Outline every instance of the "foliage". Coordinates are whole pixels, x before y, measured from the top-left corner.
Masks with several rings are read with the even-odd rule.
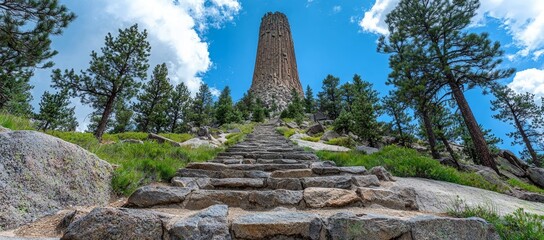
[[[243,119],[247,120],[251,120],[250,117],[253,111],[255,103],[255,100],[253,94],[249,91],[246,93],[244,93],[242,98],[236,103],[235,108],[240,112]]]
[[[537,193],[544,194],[544,189],[540,188],[539,187],[532,184],[527,183],[515,178],[509,178],[507,182],[512,186],[520,188],[524,190]]]
[[[217,105],[216,116],[217,122],[221,125],[228,123],[239,122],[241,121],[241,118],[239,114],[237,114],[234,108],[232,98],[230,94],[231,94],[230,87],[226,86],[221,93],[218,99]],[[264,121],[264,116],[263,118]],[[264,115],[264,111],[263,114]]]
[[[408,146],[412,142],[413,138],[413,130],[415,127],[411,122],[414,120],[406,112],[408,105],[400,100],[396,92],[395,91],[388,93],[390,94],[382,99],[382,107],[386,114],[392,117],[392,121],[391,124],[394,135],[399,140],[400,144],[404,146]]]
[[[338,87],[340,79],[329,74],[323,81],[322,91],[318,93],[318,100],[319,110],[324,113],[328,115],[330,119],[336,119],[340,113],[341,107],[341,98],[340,91]]]
[[[352,107],[353,125],[353,133],[362,139],[367,140],[372,147],[376,147],[380,133],[377,118],[380,113],[380,107],[378,103],[379,100],[377,91],[373,90],[371,83],[362,81],[360,86],[353,86],[359,88],[356,92],[357,94],[354,99]]]
[[[189,120],[189,108],[192,104],[192,100],[188,89],[186,85],[182,82],[181,82],[173,89],[171,98],[169,99],[168,108],[169,127],[168,131],[172,133],[182,132],[188,129],[186,125]]]
[[[13,130],[35,130],[35,125],[28,119],[23,117],[19,117],[11,114],[0,111],[0,126]]]
[[[404,177],[418,177],[431,179],[455,183],[500,192],[504,190],[487,181],[481,176],[475,173],[470,173],[460,172],[453,168],[442,165],[437,161],[422,155],[412,149],[405,148],[394,146],[386,146],[379,152],[369,155],[353,151],[340,153],[334,152],[318,151],[317,154],[322,160],[331,160],[342,166],[364,166],[368,169],[377,166],[383,166],[395,176]]]
[[[29,102],[31,99],[30,91],[32,88],[28,82],[35,68],[48,68],[53,66],[53,62],[47,60],[56,55],[57,51],[51,49],[51,36],[62,34],[62,30],[67,27],[69,23],[75,19],[75,15],[68,10],[64,5],[59,4],[57,0],[43,0],[39,1],[31,0],[20,0],[16,1],[0,1],[0,8],[0,109],[4,109],[13,114],[22,115],[30,115],[31,109]]]
[[[355,143],[354,140],[349,137],[340,137],[338,138],[333,138],[326,142],[327,144],[341,146],[349,148],[351,148],[355,147]]]
[[[301,99],[298,93],[295,89],[291,89],[291,101],[285,110],[281,113],[280,117],[283,119],[287,118],[292,119],[299,125],[301,124],[304,119],[304,104],[303,99]]]
[[[119,30],[119,34],[115,37],[109,32],[105,38],[105,46],[101,48],[101,55],[92,50],[90,65],[88,69],[77,74],[72,70],[65,70],[63,74],[60,69],[54,70],[52,76],[53,86],[63,89],[69,89],[73,96],[80,97],[83,104],[88,104],[95,109],[96,116],[100,116],[97,128],[94,132],[95,136],[100,139],[105,131],[116,103],[126,101],[134,96],[140,86],[140,82],[136,79],[145,79],[148,66],[148,58],[151,47],[147,40],[147,31],[139,32],[137,24],[125,29]]]
[[[536,143],[544,140],[544,131],[541,126],[544,125],[544,98],[541,99],[542,103],[539,107],[535,101],[535,95],[528,92],[523,94],[515,92],[506,86],[494,86],[493,90],[496,100],[491,101],[492,106],[491,110],[499,112],[492,117],[494,118],[509,123],[515,127],[516,131],[508,133],[508,137],[513,138],[512,145],[520,144],[524,144],[526,150],[529,154],[531,162],[535,164],[536,166],[541,167],[544,160],[539,157],[537,151],[544,152],[544,149],[535,149]]]
[[[113,129],[109,132],[111,133],[121,133],[135,130],[135,128],[132,119],[134,112],[129,108],[125,102],[118,102],[114,110],[114,120],[112,124],[111,122],[112,128]]]
[[[69,107],[70,102],[69,96],[67,90],[63,90],[57,93],[52,94],[46,91],[42,96],[40,104],[40,111],[35,117],[38,122],[38,129],[45,131],[48,130],[53,130],[74,131],[78,125],[77,121],[75,117],[75,107]]]
[[[136,97],[138,101],[133,107],[136,114],[135,119],[138,130],[144,132],[149,132],[149,131],[157,133],[165,131],[168,124],[168,119],[167,112],[170,98],[171,98],[173,88],[168,77],[168,70],[166,64],[157,65],[154,69],[152,77],[150,81],[143,85],[143,92]]]
[[[448,212],[449,215],[462,218],[474,217],[478,217],[483,219],[494,225],[501,238],[505,240],[539,240],[544,239],[544,216],[525,212],[521,207],[511,214],[507,214],[501,217],[497,209],[492,206],[488,205],[468,206],[463,200],[457,199],[452,205]]]
[[[255,122],[264,122],[265,118],[265,109],[261,100],[257,98],[256,103],[253,109],[252,120]]]
[[[287,127],[280,127],[276,128],[277,132],[283,135],[284,137],[288,138],[295,134],[296,132],[296,130],[295,129],[291,129]]]
[[[213,113],[213,101],[211,92],[207,84],[203,83],[200,86],[199,90],[196,95],[193,102],[192,107],[192,111],[190,117],[192,124],[197,127],[206,126],[212,123],[213,117],[212,119]]]
[[[336,119],[333,124],[333,128],[335,132],[342,133],[348,133],[354,129],[354,125],[355,123],[353,119],[353,115],[349,112],[344,109],[343,109],[340,114]]]
[[[322,136],[318,136],[314,137],[308,136],[309,137],[304,137],[300,139],[303,140],[313,142],[319,142],[319,141],[321,137]]]
[[[314,113],[315,111],[316,103],[313,95],[313,91],[309,85],[307,85],[307,86],[304,99],[304,108],[306,113]]]

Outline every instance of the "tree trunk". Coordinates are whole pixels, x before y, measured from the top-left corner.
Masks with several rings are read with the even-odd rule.
[[[108,99],[101,117],[101,119],[97,128],[94,135],[100,141],[101,141],[107,125],[107,123],[112,112],[116,96],[116,94],[112,94]]]
[[[457,103],[474,145],[476,153],[480,160],[483,165],[491,168],[501,175],[491,154],[488,148],[486,141],[482,132],[469,106],[463,93],[457,83],[453,80],[453,76],[448,76],[449,80],[448,83],[452,91],[452,93]]]
[[[515,124],[519,131],[530,155],[532,159],[534,164],[538,167],[540,167],[542,166],[534,149],[528,137],[519,120],[517,115],[513,112],[511,107],[510,107],[511,112],[512,112]]]
[[[427,110],[421,110],[421,113],[423,121],[425,131],[427,135],[428,142],[430,147],[432,157],[435,159],[439,159],[440,157],[439,153],[436,148],[436,137],[434,133],[432,123],[429,114]]]
[[[406,147],[406,142],[404,138],[404,135],[402,130],[402,126],[399,120],[398,114],[394,114],[394,118],[398,129],[400,141],[401,145]]]

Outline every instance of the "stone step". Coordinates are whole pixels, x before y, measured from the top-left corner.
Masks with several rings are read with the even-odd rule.
[[[269,172],[270,171],[290,169],[301,169],[308,168],[310,164],[299,164],[301,163],[295,164],[225,164],[217,163],[206,162],[202,163],[191,163],[186,166],[187,169],[196,169],[216,171],[231,170],[252,170],[265,171]]]
[[[176,177],[194,177],[201,178],[199,177],[206,178],[268,178],[270,175],[270,173],[264,171],[252,170],[229,170],[213,171],[209,170],[197,169],[182,168],[177,171]]]

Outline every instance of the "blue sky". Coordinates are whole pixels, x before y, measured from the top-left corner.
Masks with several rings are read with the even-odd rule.
[[[350,80],[355,73],[372,83],[383,96],[391,87],[384,85],[389,72],[388,55],[376,53],[376,40],[380,34],[387,34],[383,19],[399,0],[361,0],[357,1],[317,0],[180,0],[174,5],[171,0],[116,0],[76,1],[60,0],[79,16],[65,31],[63,35],[53,38],[53,47],[60,53],[52,59],[56,62],[55,68],[73,68],[77,70],[87,68],[91,50],[99,50],[103,43],[105,34],[136,23],[148,30],[152,49],[150,60],[150,70],[157,64],[165,62],[170,66],[170,77],[173,84],[183,80],[194,92],[202,81],[219,90],[230,85],[234,100],[239,99],[250,87],[256,53],[260,18],[268,11],[282,11],[290,20],[301,83],[305,87],[309,84],[316,94],[321,88],[321,81],[328,73],[339,77],[342,83]],[[529,91],[544,97],[544,24],[544,0],[509,1],[505,0],[482,0],[482,5],[470,31],[488,32],[493,40],[500,41],[506,53],[504,67],[514,67],[518,71],[513,78],[502,80],[518,92]],[[467,92],[468,99],[479,122],[504,140],[502,147],[511,148],[505,133],[513,129],[507,124],[492,119],[489,107],[490,96],[482,96],[480,89]],[[38,71],[32,80],[35,110],[43,90],[49,90],[51,69]],[[92,110],[73,99],[78,119],[83,130],[88,122],[87,116]]]

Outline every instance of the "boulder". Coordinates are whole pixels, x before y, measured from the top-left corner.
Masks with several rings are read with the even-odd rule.
[[[322,222],[318,215],[298,212],[289,212],[277,211],[279,212],[261,213],[246,215],[234,219],[231,226],[231,230],[235,239],[304,239],[315,240],[320,239],[320,233],[322,229]]]
[[[339,167],[333,166],[335,167],[316,167],[312,168],[312,170],[315,174],[320,175],[330,175],[347,174],[351,175],[352,174],[357,175],[366,174],[367,172],[366,168],[363,166],[343,167]]]
[[[292,129],[297,129],[298,127],[298,125],[294,122],[288,122],[287,121],[286,126]]]
[[[252,208],[256,207],[259,209],[267,209],[276,207],[281,206],[297,206],[303,200],[303,195],[302,191],[293,191],[289,190],[279,189],[280,190],[260,191],[254,191],[249,193],[248,199],[250,204]]]
[[[460,169],[460,166],[453,158],[449,157],[443,157],[438,160],[442,165],[447,166],[458,169]]]
[[[304,188],[314,187],[331,188],[338,188],[347,189],[351,188],[351,176],[346,175],[344,176],[333,176],[315,177],[311,177],[303,178],[302,181]]]
[[[149,133],[148,138],[148,139],[157,141],[157,142],[162,144],[167,143],[175,147],[178,147],[182,145],[180,143],[170,139],[153,133]]]
[[[228,133],[241,133],[241,130],[238,128],[235,128],[228,130]]]
[[[335,138],[339,138],[341,136],[338,133],[332,130],[329,130],[325,132],[321,138],[321,140],[326,141],[328,141]]]
[[[510,174],[515,176],[516,177],[526,177],[526,170],[515,165],[511,161],[499,156],[495,158],[495,160],[502,174],[506,175]]]
[[[114,239],[162,239],[163,235],[163,222],[162,217],[158,214],[150,211],[135,209],[117,208],[96,208],[84,217],[70,225],[61,240],[91,240]]]
[[[128,143],[139,144],[143,144],[145,143],[141,140],[135,139],[125,139],[120,141],[123,143]]]
[[[191,188],[176,187],[168,186],[150,186],[142,186],[134,192],[127,200],[127,206],[142,207],[150,207],[158,205],[163,205],[181,203],[192,190]]]
[[[410,220],[412,227],[411,234],[412,232],[412,238],[417,240],[438,239],[444,240],[469,239],[477,240],[481,239],[494,240],[500,240],[499,236],[495,231],[492,225],[488,223],[484,220],[479,218],[450,218],[431,216],[419,216]]]
[[[2,126],[0,126],[0,134],[1,132],[5,132],[12,131],[8,128],[6,128]]]
[[[418,210],[417,199],[416,191],[412,188],[406,188],[394,190],[379,189],[371,188],[367,188],[361,187],[356,190],[365,205],[376,204],[389,208],[393,209],[406,210]]]
[[[370,171],[370,173],[377,176],[379,180],[384,181],[394,181],[394,179],[391,173],[388,172],[384,167],[380,166],[375,166],[377,167],[373,167]]]
[[[335,207],[341,207],[350,205],[361,201],[361,200],[354,191],[350,190],[331,188],[306,188],[304,191],[304,200],[307,206],[312,208]]]
[[[379,180],[376,175],[364,175],[362,176],[353,176],[352,178],[352,182],[354,186],[361,187],[376,187],[380,186],[380,184]]]
[[[319,133],[323,133],[324,132],[324,128],[321,124],[317,123],[309,127],[305,134],[307,134],[311,136],[315,135]]]
[[[410,230],[411,228],[409,223],[403,220],[387,216],[375,215],[370,215],[358,216],[352,213],[341,212],[331,216],[327,220],[327,229],[331,240],[356,239],[412,239],[410,236]]]
[[[185,202],[185,208],[190,209],[203,209],[214,205],[221,204],[225,204],[231,207],[246,207],[248,202],[248,198],[249,192],[245,191],[235,191],[227,190],[229,191],[215,190],[197,190],[192,192],[187,198]]]
[[[495,171],[490,168],[486,169],[484,169],[476,172],[477,174],[481,176],[486,180],[492,184],[496,186],[500,189],[501,189],[505,190],[510,189],[509,185],[502,181],[500,177]]]
[[[206,177],[176,177],[172,178],[171,183],[173,186],[187,188],[195,189],[199,189],[214,188],[211,184],[211,179]]]
[[[278,189],[297,190],[301,190],[303,189],[302,184],[299,178],[268,178],[267,181],[267,187],[271,189]]]
[[[543,168],[539,168],[533,167],[527,169],[527,173],[530,179],[538,186],[542,188],[544,188],[544,170]]]
[[[320,142],[315,142],[307,141],[299,139],[292,139],[298,146],[310,148],[315,151],[323,151],[342,152],[346,152],[351,150],[352,149],[346,147],[334,145],[327,144]]]
[[[46,134],[34,131],[9,131],[0,133],[0,229],[8,229],[16,227],[70,206],[104,206],[109,202],[111,191],[112,166],[95,155],[78,146]]]
[[[200,127],[197,131],[197,133],[196,131],[197,136],[202,137],[208,137],[210,134],[209,127],[203,126],[205,127]]]
[[[290,137],[289,138],[289,139],[294,140],[296,140],[308,137],[310,136],[304,133],[296,133],[294,134]]]
[[[519,159],[515,154],[508,150],[501,150],[498,155],[503,158],[505,159],[513,165],[523,170],[527,170],[528,167],[527,163]]]
[[[375,153],[379,151],[379,149],[367,146],[357,146],[356,149],[356,151],[363,152],[366,154],[371,154]]]
[[[205,209],[198,213],[187,218],[179,219],[177,220],[168,227],[168,232],[171,240],[197,239],[202,240],[226,240],[231,239],[227,217],[228,211],[228,205],[215,205]]]

